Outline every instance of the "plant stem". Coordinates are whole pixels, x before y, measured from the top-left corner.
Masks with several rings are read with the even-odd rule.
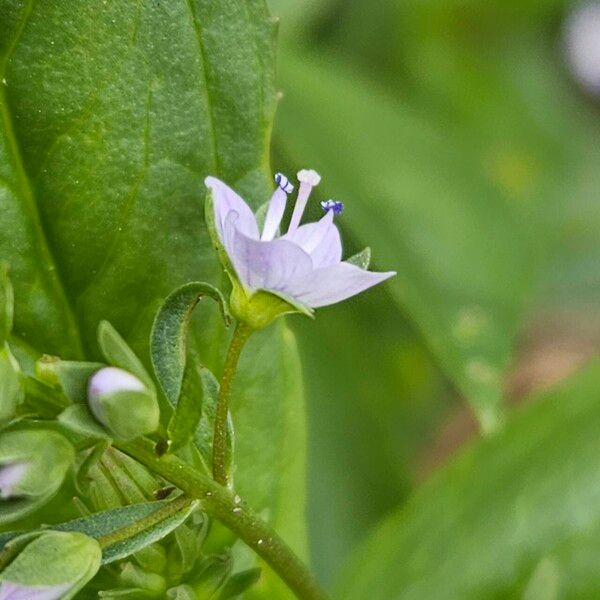
[[[227,485],[228,479],[227,456],[227,424],[232,385],[241,351],[253,330],[239,321],[234,331],[226,358],[223,372],[220,383],[220,387],[216,410],[213,440],[213,478],[222,485]]]
[[[148,440],[141,439],[133,442],[115,444],[118,448],[143,464],[151,470],[179,488],[191,498],[202,500],[202,508],[210,515],[220,521],[241,539],[269,564],[295,594],[299,600],[327,600],[327,596],[319,587],[311,574],[302,562],[279,536],[259,517],[239,500],[231,491],[195,469],[174,455],[170,454],[158,457],[154,451],[154,444]]]

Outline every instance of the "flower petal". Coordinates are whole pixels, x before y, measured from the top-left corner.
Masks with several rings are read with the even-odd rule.
[[[246,202],[233,190],[223,182],[214,177],[207,177],[204,184],[213,192],[213,202],[217,232],[222,242],[224,242],[224,236],[225,224],[228,214],[232,212],[237,213],[236,228],[247,236],[254,239],[258,239],[259,233],[257,222],[253,212]]]
[[[315,269],[340,263],[342,255],[342,248],[340,235],[336,225],[333,222],[334,215],[333,211],[329,211],[317,222],[303,225],[294,231],[283,236],[282,239],[289,239],[303,248],[311,257],[313,264],[313,269]]]
[[[339,264],[342,258],[342,246],[340,234],[336,225],[332,223],[324,238],[310,254],[313,265],[313,269],[319,269],[337,264]]]
[[[227,233],[227,239],[232,235],[230,256],[237,274],[244,285],[253,290],[261,289],[277,291],[283,291],[291,281],[308,275],[312,269],[312,262],[309,255],[297,245],[289,241],[280,239],[269,241],[261,241],[253,239],[238,230],[237,223],[233,226],[233,234]]]
[[[2,582],[0,585],[0,600],[60,600],[64,595],[72,587],[71,583],[48,586],[39,586],[41,587],[22,585],[9,582]]]
[[[283,291],[295,299],[312,308],[316,308],[336,303],[353,296],[393,276],[396,272],[371,272],[363,270],[356,266],[345,262],[318,269],[303,277],[296,279]]]
[[[286,233],[281,239],[289,240],[300,246],[309,254],[322,242],[332,224],[334,215],[332,211],[328,211],[319,221],[303,225],[291,232]]]
[[[285,211],[287,200],[287,194],[282,188],[278,187],[273,194],[268,207],[262,233],[261,240],[266,241],[272,240],[275,236],[279,228]]]

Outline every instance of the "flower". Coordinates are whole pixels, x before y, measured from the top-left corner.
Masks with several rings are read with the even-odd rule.
[[[249,318],[248,307],[241,306],[241,298],[247,303],[255,299],[262,310],[268,302],[262,292],[276,297],[281,305],[273,312],[303,312],[312,316],[312,309],[337,303],[357,294],[393,276],[396,272],[370,272],[342,259],[342,247],[339,231],[332,219],[344,208],[341,202],[333,200],[321,203],[325,215],[317,222],[299,225],[312,189],[320,183],[320,175],[312,170],[302,170],[297,175],[300,186],[287,233],[277,236],[285,210],[288,196],[294,188],[282,173],[275,176],[277,186],[269,203],[261,234],[255,215],[245,201],[227,185],[215,177],[207,177],[205,183],[210,192],[207,204],[207,222],[222,260],[233,281],[232,309],[238,318]]]
[[[12,540],[4,547],[4,554],[10,561],[0,573],[0,600],[64,600],[73,598],[97,572],[101,564],[101,549],[98,541],[79,532],[48,531],[37,534],[27,533]]]
[[[155,393],[144,385],[137,377],[122,369],[110,366],[101,368],[90,377],[88,384],[88,404],[94,416],[115,438],[126,441],[153,432],[159,427],[160,411]]]
[[[73,446],[63,435],[51,430],[36,429],[34,430],[21,430],[3,431],[0,437],[0,525],[16,520],[42,506],[58,491],[74,461],[75,453]]]

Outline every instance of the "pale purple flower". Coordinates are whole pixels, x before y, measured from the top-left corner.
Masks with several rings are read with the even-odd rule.
[[[105,367],[100,369],[90,378],[88,386],[88,398],[93,405],[99,397],[115,392],[126,391],[143,391],[146,389],[143,383],[136,377],[130,373],[122,369],[115,367]]]
[[[0,466],[0,499],[6,499],[12,497],[14,488],[19,484],[26,472],[29,466],[28,462],[14,462]]]
[[[262,232],[252,211],[246,202],[226,184],[214,177],[206,177],[205,184],[212,192],[216,232],[238,278],[249,294],[259,290],[267,291],[309,309],[334,304],[357,294],[393,276],[395,272],[370,272],[348,262],[342,262],[342,247],[339,231],[333,221],[335,215],[341,212],[342,205],[337,200],[321,204],[326,213],[318,222],[299,225],[312,189],[320,182],[320,176],[312,169],[298,172],[299,190],[288,230],[284,235],[277,236],[286,207],[287,195],[294,189],[284,175],[277,174],[275,178],[277,186],[269,203]]]
[[[0,585],[0,600],[60,600],[72,587],[71,583],[47,586],[32,586],[22,585],[3,581]]]

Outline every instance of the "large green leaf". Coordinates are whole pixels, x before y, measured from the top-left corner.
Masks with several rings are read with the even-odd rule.
[[[600,423],[600,364],[596,363],[561,387],[546,394],[516,416],[503,432],[491,439],[477,442],[413,496],[405,508],[384,522],[357,555],[345,573],[339,596],[345,600],[369,598],[373,600],[410,599],[452,599],[516,597],[525,590],[549,585],[548,579],[556,578],[565,595],[545,596],[529,591],[531,598],[559,597],[564,598],[578,597],[575,591],[591,586],[594,598],[600,590],[597,577],[596,552],[588,553],[589,549],[597,548],[600,519],[600,438],[597,434]]]
[[[0,198],[3,214],[0,237],[0,256],[10,263],[16,298],[15,333],[35,348],[70,358],[98,358],[95,331],[100,320],[107,318],[149,367],[148,339],[154,313],[168,293],[191,280],[216,281],[218,269],[203,223],[204,177],[212,173],[237,188],[256,208],[269,195],[268,146],[275,97],[273,85],[275,25],[261,0],[200,0],[87,2],[0,0]],[[266,510],[274,520],[289,505],[302,507],[302,457],[297,447],[273,462],[271,439],[302,439],[302,404],[293,342],[280,326],[265,336],[259,354],[264,360],[243,361],[240,380],[252,383],[239,401],[236,420],[249,452],[241,451],[238,477],[241,487],[255,468],[265,478],[253,484],[259,510]],[[202,346],[203,360],[214,368],[221,349],[213,344],[204,308],[194,320],[190,346]],[[302,528],[299,519],[291,528]]]

